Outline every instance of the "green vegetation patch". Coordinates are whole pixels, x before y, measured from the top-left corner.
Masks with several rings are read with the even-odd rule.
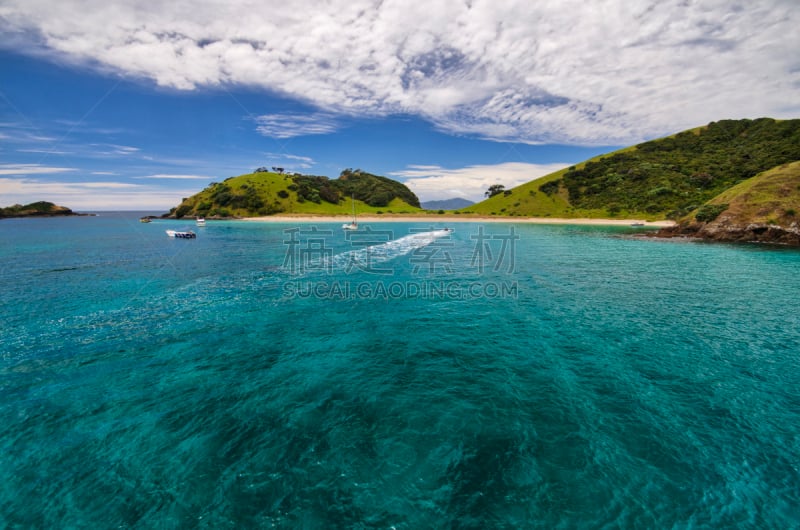
[[[800,159],[800,120],[777,120],[763,118],[754,120],[724,120],[596,157],[514,188],[511,195],[498,194],[460,211],[487,215],[493,212],[502,212],[507,215],[580,217],[631,217],[647,219],[682,218],[725,190],[771,168]]]
[[[282,213],[300,213],[330,215],[345,215],[352,212],[352,202],[354,197],[358,213],[374,213],[378,208],[393,207],[400,211],[418,211],[420,207],[417,196],[400,182],[359,170],[346,169],[336,181],[323,176],[274,173],[260,168],[255,173],[228,178],[222,183],[213,183],[197,194],[184,200],[170,211],[170,215],[179,218],[189,216],[220,217],[242,217],[263,216]]]
[[[788,226],[797,221],[796,215],[800,208],[800,161],[781,165],[759,174],[724,191],[697,210],[695,217],[699,222],[707,213],[713,213],[714,209],[725,207],[726,218],[732,223],[745,225],[751,223],[769,223]]]
[[[695,215],[695,219],[700,222],[709,222],[713,221],[724,211],[728,209],[729,204],[705,204],[698,209]]]
[[[800,159],[800,120],[779,121],[764,118],[756,120],[728,120],[710,123],[707,127],[683,132],[670,137],[639,144],[635,149],[612,154],[566,172],[560,182],[567,190],[570,204],[577,208],[600,208],[612,203],[618,204],[624,210],[664,215],[673,218],[683,215],[695,205],[702,204],[726,189],[763,171],[787,162]]]

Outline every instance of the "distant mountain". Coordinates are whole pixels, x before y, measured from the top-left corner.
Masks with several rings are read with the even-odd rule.
[[[357,213],[407,213],[418,212],[420,208],[419,198],[403,184],[385,177],[371,174],[360,170],[344,170],[338,179],[333,180],[323,176],[275,173],[260,168],[256,172],[229,178],[221,183],[213,183],[198,193],[185,199],[165,216],[180,218],[188,216],[199,216],[215,218],[263,216],[284,213],[346,215],[352,212],[354,202]]]
[[[422,203],[422,208],[429,210],[454,210],[468,207],[476,203],[472,201],[461,198],[452,198],[450,199],[438,200],[430,201]]]
[[[15,205],[4,208],[0,208],[0,218],[27,217],[45,217],[81,215],[75,213],[70,209],[62,206],[58,206],[53,203],[44,201],[40,201],[25,205]]]
[[[687,236],[723,241],[769,242],[800,246],[800,160],[771,169],[731,187],[682,219],[677,226],[661,230],[657,235],[662,237]]]
[[[461,213],[508,216],[609,217],[659,219],[679,219],[727,189],[759,173],[786,163],[800,160],[800,120],[778,120],[762,118],[754,120],[724,120],[596,157],[506,191],[474,205],[462,209]]]

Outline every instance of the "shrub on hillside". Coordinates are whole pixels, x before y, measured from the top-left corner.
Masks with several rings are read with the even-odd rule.
[[[181,218],[188,214],[192,209],[191,205],[186,204],[182,204],[176,209],[175,213],[175,217],[177,218]]]
[[[551,181],[546,183],[539,186],[539,190],[549,196],[554,194],[559,191],[560,180]]]
[[[700,222],[710,222],[714,220],[724,211],[728,208],[728,204],[707,204],[700,207],[695,215],[695,219]]]

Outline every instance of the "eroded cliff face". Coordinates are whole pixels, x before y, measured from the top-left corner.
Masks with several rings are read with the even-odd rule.
[[[787,225],[782,225],[760,222],[741,222],[723,214],[711,222],[704,222],[683,223],[662,229],[655,233],[654,237],[686,237],[717,241],[734,242],[755,242],[780,244],[800,247],[800,221],[794,221]]]

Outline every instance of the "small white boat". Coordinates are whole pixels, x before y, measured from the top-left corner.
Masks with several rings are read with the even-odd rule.
[[[196,234],[191,230],[187,231],[166,230],[167,235],[172,238],[187,239],[191,239],[196,238]]]
[[[356,216],[354,196],[352,198],[353,217],[352,222],[343,224],[341,229],[352,231],[358,230],[358,225]]]
[[[206,222],[204,218],[202,217],[197,217],[196,220],[196,225],[199,226],[205,226]]]
[[[141,217],[140,220],[141,223],[149,223],[151,222],[151,218],[147,217]]]

